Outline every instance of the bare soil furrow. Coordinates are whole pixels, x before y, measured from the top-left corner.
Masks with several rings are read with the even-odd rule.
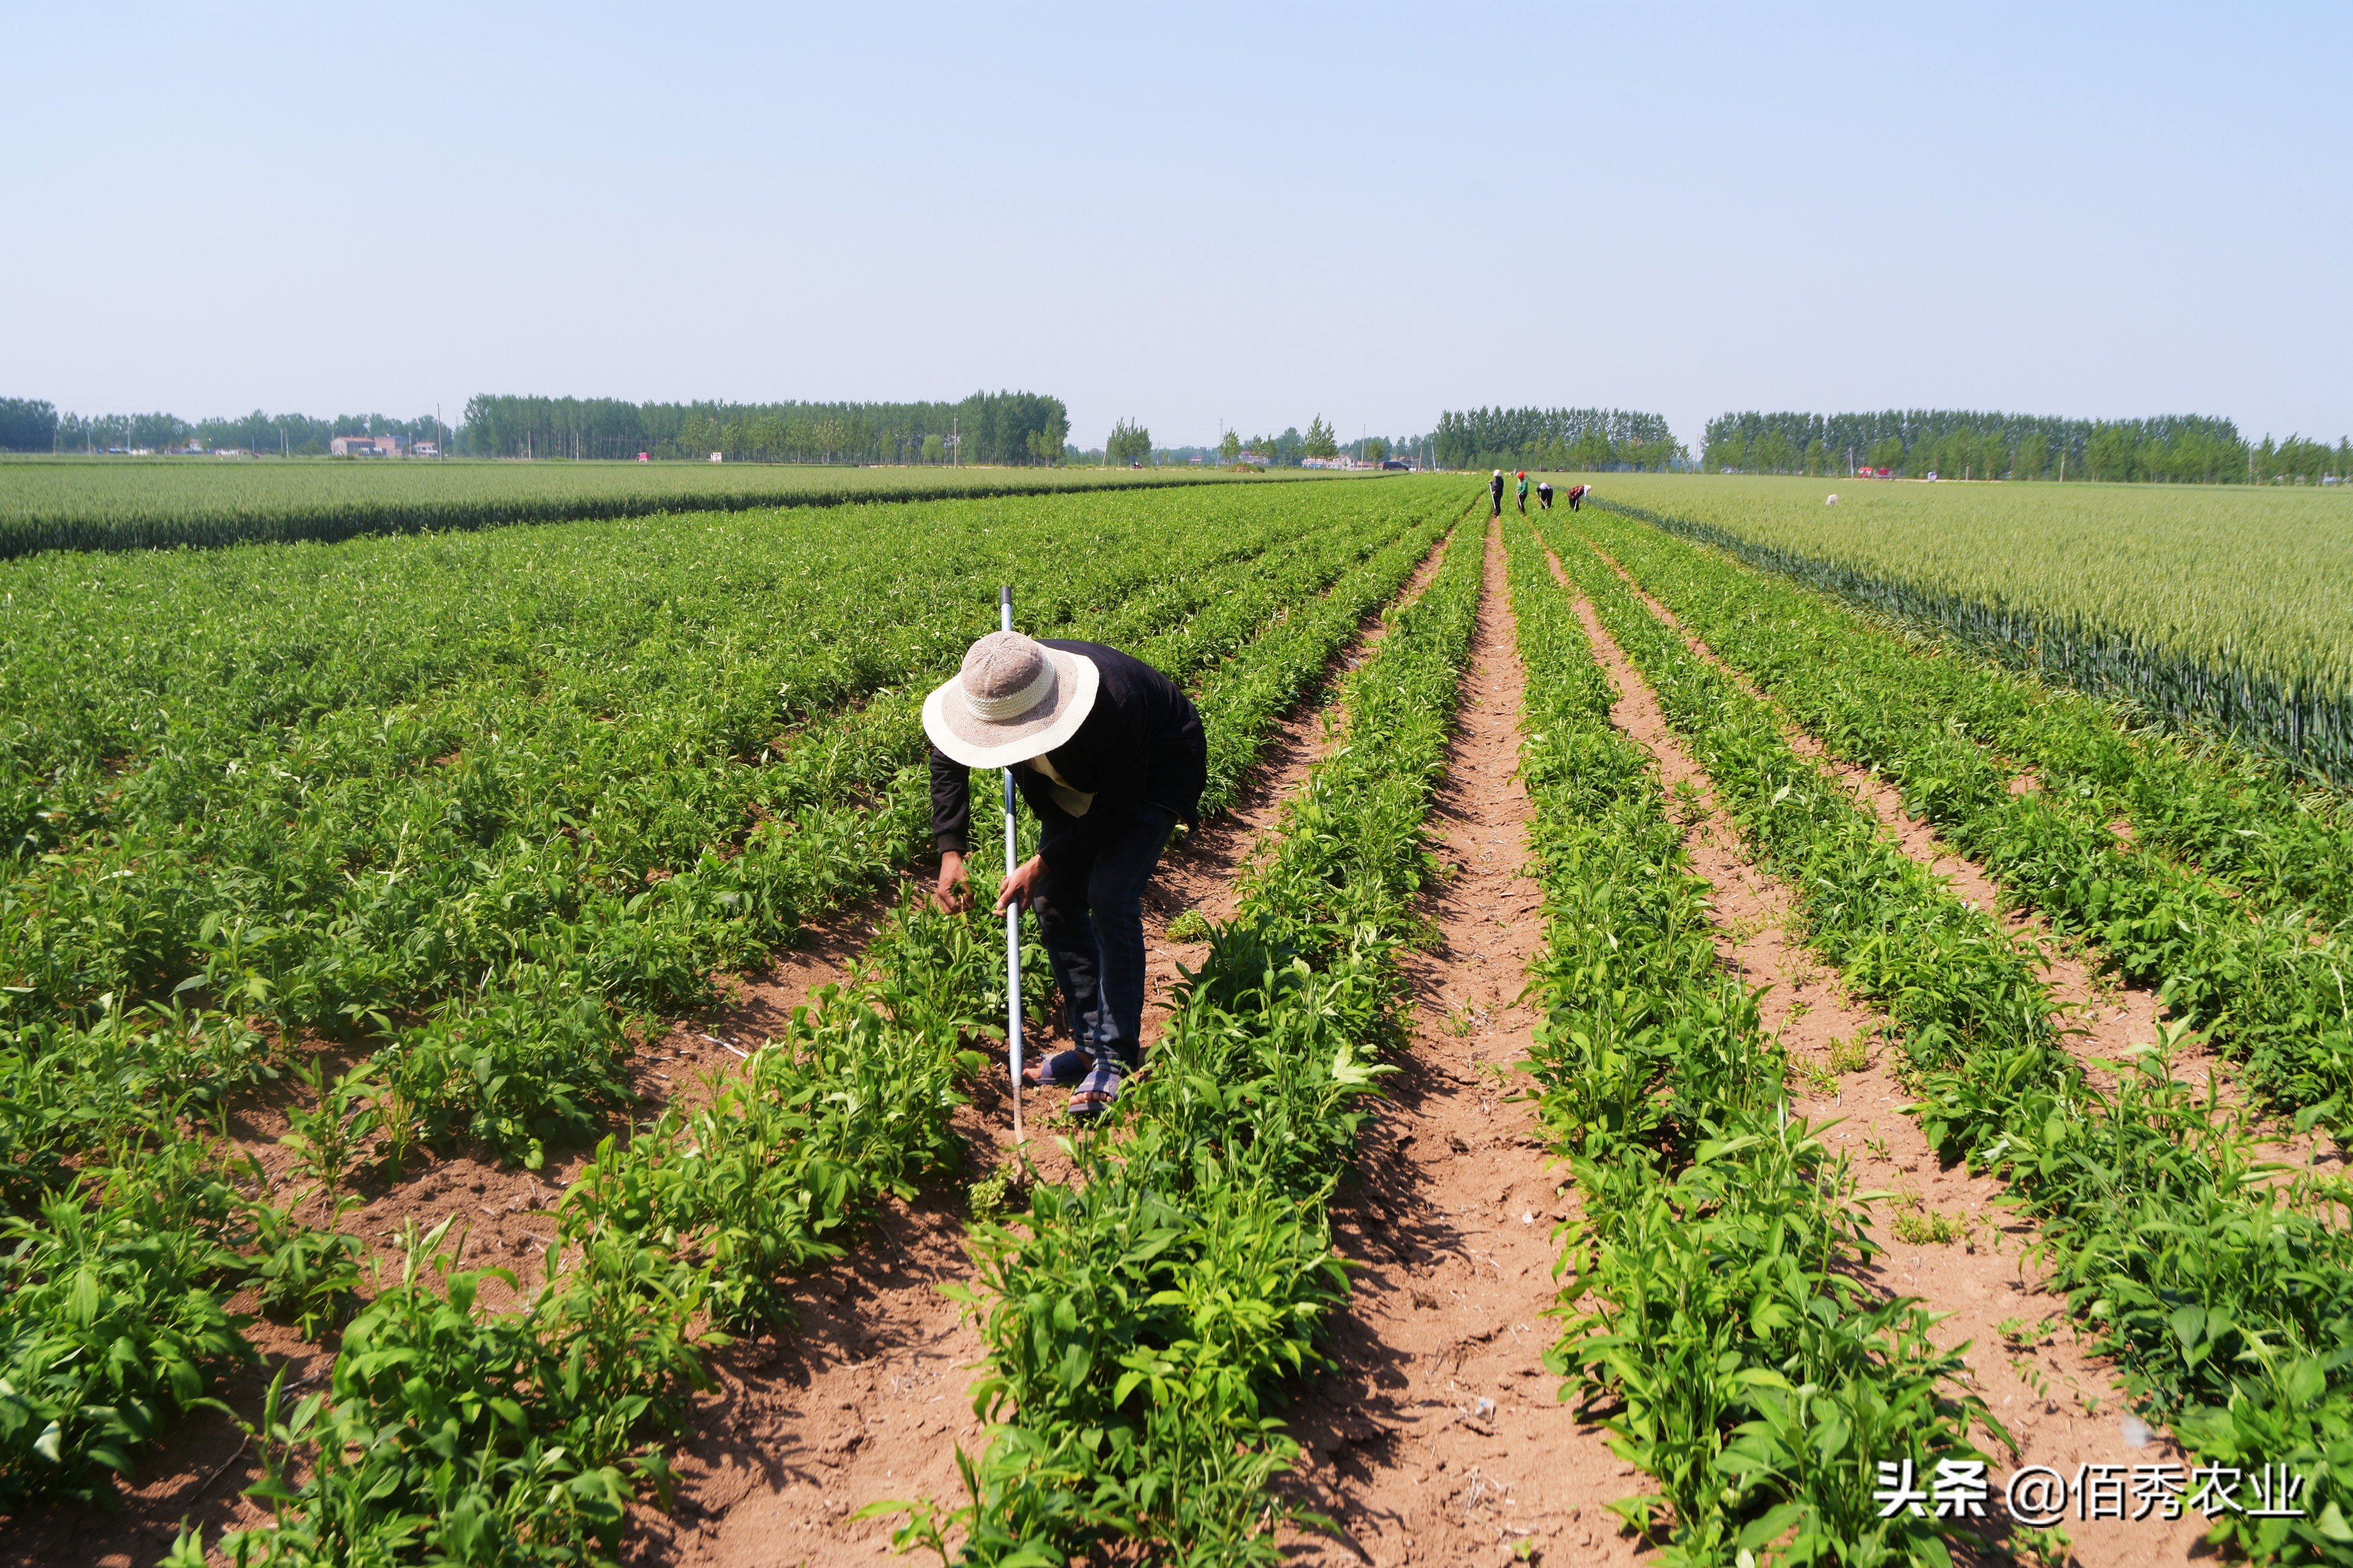
[[[1568,1203],[1511,1064],[1527,1056],[1536,1015],[1523,1000],[1525,968],[1542,939],[1541,892],[1525,869],[1529,802],[1516,774],[1524,674],[1515,648],[1499,531],[1490,528],[1477,639],[1436,816],[1448,876],[1430,901],[1439,942],[1405,961],[1418,1003],[1387,1108],[1365,1142],[1358,1177],[1334,1204],[1337,1245],[1356,1268],[1350,1312],[1333,1335],[1336,1363],[1286,1415],[1308,1456],[1299,1482],[1307,1504],[1340,1521],[1342,1536],[1293,1542],[1300,1563],[1505,1563],[1522,1545],[1557,1562],[1630,1561],[1635,1553],[1604,1505],[1635,1489],[1635,1474],[1555,1395],[1558,1382],[1541,1366],[1555,1295],[1553,1228]]]
[[[2119,980],[2091,958],[2084,943],[2056,937],[2042,915],[2010,902],[1987,868],[1952,848],[1925,819],[1908,814],[1900,792],[1874,770],[1834,756],[1820,740],[1788,718],[1772,699],[1683,626],[1669,608],[1640,587],[1620,563],[1595,545],[1595,552],[1663,624],[1677,631],[1693,652],[1776,712],[1790,748],[1831,772],[1909,856],[1946,880],[1963,901],[1993,916],[2033,962],[2039,977],[2047,987],[2068,1045],[2094,1082],[2111,1086],[2117,1076],[2111,1067],[2131,1047],[2157,1043],[2167,1010],[2157,987]],[[2284,1120],[2263,1117],[2245,1090],[2237,1063],[2201,1038],[2190,1037],[2174,1048],[2168,1066],[2175,1079],[2213,1092],[2218,1117],[2251,1116],[2262,1128],[2258,1147],[2263,1157],[2297,1167],[2347,1163],[2348,1152],[2324,1128],[2298,1133]],[[2111,828],[2128,838],[2130,825],[2118,822]]]
[[[1847,994],[1837,975],[1805,948],[1803,920],[1789,888],[1746,855],[1704,772],[1667,721],[1652,691],[1580,595],[1577,611],[1621,696],[1612,718],[1658,760],[1664,785],[1677,797],[1694,869],[1711,883],[1725,960],[1753,986],[1767,987],[1759,1010],[1799,1068],[1791,1087],[1793,1110],[1818,1123],[1834,1123],[1824,1138],[1852,1160],[1862,1189],[1889,1194],[1873,1204],[1872,1238],[1881,1250],[1864,1276],[1888,1294],[1916,1297],[1942,1317],[1933,1334],[1939,1345],[1961,1348],[1976,1386],[2019,1447],[2016,1466],[2049,1465],[2072,1477],[2080,1464],[2188,1464],[2162,1436],[2134,1447],[2121,1422],[2128,1408],[2112,1364],[2085,1352],[2060,1297],[2045,1289],[2031,1255],[2036,1228],[2000,1205],[2003,1184],[1941,1163],[1904,1106],[1913,1100],[1894,1074],[1893,1025],[1883,1010]],[[2167,1525],[2153,1519],[2137,1524],[2105,1521],[2069,1525],[2084,1568],[2187,1561],[2200,1536],[2195,1519]],[[1922,1239],[1939,1216],[1957,1233],[1947,1242]],[[1929,863],[1927,847],[1903,841],[1906,854]]]
[[[720,1386],[698,1404],[695,1436],[674,1457],[681,1479],[671,1512],[638,1509],[631,1561],[719,1568],[873,1562],[888,1546],[892,1520],[853,1521],[858,1509],[886,1499],[961,1499],[955,1452],[981,1436],[969,1392],[986,1348],[977,1331],[941,1287],[974,1283],[964,1245],[965,1194],[936,1189],[913,1206],[892,1205],[855,1257],[809,1278],[800,1326],[779,1341],[736,1346],[713,1358]],[[1169,941],[1167,926],[1188,910],[1216,920],[1233,914],[1237,872],[1325,746],[1331,679],[1361,660],[1385,629],[1376,617],[1299,703],[1264,746],[1254,779],[1232,810],[1184,837],[1166,857],[1145,896],[1149,965],[1145,1042],[1156,1038],[1182,965],[1199,963],[1207,947]],[[956,1121],[972,1171],[983,1173],[1012,1157],[1009,1090],[1000,1072],[978,1086]],[[1032,1165],[1045,1180],[1069,1175],[1069,1159],[1054,1143],[1063,1090],[1030,1090],[1025,1100]],[[1400,604],[1416,598],[1443,561],[1443,546],[1433,550],[1401,593]],[[1059,1026],[1038,1037],[1040,1049],[1058,1046]]]
[[[487,1152],[418,1149],[395,1172],[375,1172],[353,1183],[363,1205],[344,1216],[342,1228],[364,1237],[386,1278],[396,1276],[400,1237],[413,1226],[419,1234],[450,1222],[442,1249],[470,1269],[510,1269],[524,1290],[535,1289],[555,1229],[552,1210],[590,1156],[586,1149],[555,1150],[539,1173],[503,1163]],[[62,1562],[100,1568],[146,1568],[167,1551],[183,1521],[204,1523],[208,1537],[268,1522],[269,1510],[239,1494],[261,1477],[259,1458],[228,1416],[200,1410],[183,1422],[142,1465],[142,1483],[124,1490],[119,1511],[56,1508],[10,1521],[0,1568],[45,1568]],[[897,892],[895,889],[808,927],[797,943],[759,971],[722,979],[722,1005],[703,1016],[680,1020],[641,1045],[631,1064],[633,1084],[651,1116],[673,1097],[699,1096],[708,1073],[732,1071],[739,1060],[727,1047],[746,1050],[783,1028],[792,1011],[825,984],[840,982]],[[245,1331],[263,1355],[259,1365],[227,1378],[217,1397],[257,1420],[271,1377],[284,1367],[290,1399],[318,1390],[332,1371],[332,1348],[304,1341],[292,1328],[262,1320]],[[232,1112],[229,1128],[239,1156],[252,1155],[272,1184],[271,1200],[282,1203],[304,1185],[278,1139],[290,1130],[283,1096],[256,1096]],[[487,1307],[512,1308],[518,1293],[492,1278],[483,1282],[480,1298]],[[304,1221],[324,1226],[327,1205],[315,1198],[296,1211]],[[229,1300],[232,1312],[257,1313],[259,1300],[249,1291]]]
[[[842,1263],[807,1279],[797,1328],[781,1340],[738,1344],[713,1359],[721,1388],[705,1402],[701,1434],[687,1448],[675,1514],[638,1508],[630,1551],[637,1561],[704,1560],[724,1541],[743,1536],[794,1563],[804,1541],[839,1541],[817,1528],[847,1489],[861,1503],[890,1496],[955,1495],[951,1432],[976,1431],[965,1390],[981,1346],[936,1288],[967,1279],[961,1193],[934,1192],[913,1205],[891,1205]],[[587,1149],[556,1150],[538,1173],[502,1163],[488,1152],[417,1150],[397,1173],[380,1172],[354,1184],[364,1204],[343,1219],[387,1268],[396,1268],[398,1237],[452,1221],[445,1248],[469,1268],[509,1268],[525,1291],[535,1287],[554,1230],[552,1209],[589,1159]],[[267,1522],[269,1511],[239,1495],[261,1472],[227,1416],[198,1411],[165,1439],[117,1512],[52,1509],[9,1521],[0,1568],[44,1568],[58,1562],[143,1568],[166,1552],[183,1520],[204,1522],[208,1535]],[[719,978],[716,1007],[670,1022],[635,1051],[628,1070],[644,1117],[707,1097],[712,1075],[727,1075],[826,985],[845,982],[881,920],[913,885],[905,877],[855,906],[815,921],[761,969]],[[1233,810],[1180,841],[1146,893],[1153,997],[1166,998],[1184,963],[1198,963],[1207,948],[1167,942],[1167,923],[1188,908],[1218,919],[1232,913],[1234,870],[1325,743],[1320,710],[1330,681],[1361,660],[1384,631],[1376,616],[1267,743],[1254,784]],[[235,1409],[257,1417],[271,1375],[284,1365],[292,1395],[315,1391],[332,1372],[332,1352],[267,1321],[249,1329],[264,1363],[227,1380],[220,1396]],[[229,1128],[239,1151],[257,1159],[282,1201],[296,1188],[290,1158],[276,1141],[290,1129],[283,1091],[239,1105]],[[1009,1152],[1009,1089],[993,1076],[956,1121],[976,1172],[990,1169]],[[899,1478],[898,1451],[843,1412],[883,1408],[904,1448],[936,1460],[917,1486]],[[1443,561],[1441,542],[1409,579],[1400,599],[1416,598]],[[489,1279],[480,1299],[492,1309],[515,1306],[517,1291]],[[1032,1091],[1029,1108],[1049,1132],[1060,1098]],[[860,1525],[851,1555],[871,1556],[886,1526]],[[1048,1139],[1035,1162],[1050,1176],[1068,1165]],[[1166,1008],[1147,1008],[1146,1041],[1155,1036]],[[323,1225],[326,1207],[314,1200],[300,1215]],[[254,1311],[249,1295],[231,1301],[232,1310]]]

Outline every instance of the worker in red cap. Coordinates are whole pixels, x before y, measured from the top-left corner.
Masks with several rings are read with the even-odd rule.
[[[1526,506],[1529,486],[1526,472],[1519,469],[1516,474],[1517,482],[1516,496],[1518,510],[1521,515],[1525,516]]]

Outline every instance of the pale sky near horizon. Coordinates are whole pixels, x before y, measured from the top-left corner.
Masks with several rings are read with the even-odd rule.
[[[0,219],[0,396],[44,397],[72,412],[421,414],[486,391],[663,399],[914,399],[1010,386],[1062,395],[1082,444],[1132,415],[1169,445],[1330,419],[1344,435],[1425,431],[1443,407],[1607,405],[1663,412],[1688,442],[1722,410],[1961,407],[2099,417],[2193,412],[2232,416],[2250,437],[2353,431],[2345,159],[2353,146],[2353,5],[1624,6],[443,6],[397,8],[10,6],[0,62],[0,121],[16,153]]]

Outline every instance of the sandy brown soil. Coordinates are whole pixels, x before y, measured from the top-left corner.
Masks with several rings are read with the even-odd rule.
[[[1318,708],[1314,723],[1286,722],[1263,749],[1258,769],[1262,782],[1229,813],[1193,830],[1167,857],[1145,893],[1149,958],[1147,973],[1148,994],[1158,999],[1171,994],[1184,970],[1198,967],[1209,952],[1207,942],[1170,941],[1166,934],[1169,924],[1188,909],[1212,921],[1230,920],[1239,906],[1240,875],[1256,847],[1276,825],[1286,798],[1331,746],[1338,717],[1336,707],[1322,705],[1320,693],[1303,702]],[[1327,674],[1324,689],[1364,663],[1387,633],[1387,620],[1371,621]],[[1400,607],[1416,602],[1442,564],[1449,546],[1442,540],[1409,577],[1395,600]],[[1166,1025],[1166,1011],[1148,1008],[1143,1032],[1147,1049]],[[1458,543],[1468,537],[1467,529],[1458,529],[1452,537]]]
[[[1336,1363],[1285,1415],[1308,1452],[1299,1488],[1305,1504],[1339,1521],[1342,1537],[1293,1542],[1294,1560],[1318,1563],[1504,1563],[1520,1542],[1554,1563],[1630,1561],[1634,1551],[1603,1505],[1637,1489],[1638,1478],[1555,1395],[1559,1384],[1540,1363],[1556,1332],[1544,1312],[1556,1300],[1554,1226],[1568,1211],[1512,1064],[1526,1056],[1536,1015],[1521,1002],[1526,965],[1541,941],[1540,891],[1525,869],[1528,801],[1516,775],[1524,680],[1504,584],[1500,533],[1490,528],[1477,640],[1435,815],[1449,875],[1430,900],[1440,940],[1406,961],[1417,999],[1409,1047],[1388,1082],[1393,1100],[1367,1136],[1358,1182],[1344,1189],[1334,1211],[1339,1247],[1356,1266],[1354,1300],[1330,1347]]]
[[[631,1552],[641,1561],[729,1554],[727,1542],[749,1542],[755,1557],[812,1535],[826,1552],[842,1544],[839,1532],[815,1533],[849,1489],[863,1502],[894,1495],[952,1498],[956,1490],[949,1429],[976,1431],[964,1391],[980,1344],[936,1287],[969,1276],[962,1250],[963,1194],[951,1188],[890,1210],[848,1259],[808,1279],[797,1300],[801,1327],[784,1340],[739,1344],[715,1358],[720,1388],[704,1402],[703,1433],[681,1460],[686,1477],[673,1517],[640,1508]],[[124,1490],[119,1511],[54,1507],[8,1518],[0,1535],[0,1568],[69,1563],[138,1568],[162,1556],[184,1520],[203,1523],[208,1535],[266,1522],[267,1513],[238,1494],[259,1476],[258,1463],[227,1417],[199,1412],[144,1458],[142,1485]],[[489,1151],[414,1152],[398,1173],[376,1173],[353,1184],[362,1203],[343,1221],[387,1270],[396,1267],[401,1235],[453,1221],[442,1248],[469,1268],[508,1268],[531,1289],[554,1234],[552,1209],[587,1161],[586,1150],[556,1151],[538,1173],[502,1164]],[[822,986],[844,980],[881,920],[908,886],[904,880],[860,906],[815,923],[764,969],[720,980],[721,1005],[641,1043],[629,1066],[640,1117],[702,1098]],[[1238,809],[1173,848],[1146,900],[1155,995],[1166,996],[1182,959],[1197,963],[1205,950],[1167,943],[1165,926],[1183,909],[1230,915],[1232,870],[1319,751],[1321,685],[1271,739],[1257,781]],[[226,1380],[219,1395],[237,1410],[257,1416],[272,1373],[286,1366],[290,1395],[315,1391],[332,1369],[332,1352],[266,1321],[250,1330],[264,1363]],[[259,1163],[276,1202],[289,1201],[303,1185],[282,1137],[297,1091],[281,1088],[236,1107],[229,1130],[238,1155]],[[1009,1091],[992,1080],[957,1117],[976,1173],[1009,1151]],[[1030,1091],[1038,1169],[1050,1176],[1068,1163],[1050,1142],[1062,1093]],[[1443,553],[1435,548],[1405,589],[1409,599],[1433,576]],[[1335,668],[1350,668],[1381,635],[1376,620]],[[849,1532],[865,1556],[888,1526],[861,1524]],[[514,1294],[495,1279],[482,1289],[486,1305],[511,1305]],[[295,1212],[323,1225],[327,1205],[314,1198]],[[899,1451],[920,1452],[929,1468],[898,1463]]]
[[[1908,815],[1899,790],[1872,769],[1834,757],[1822,742],[1796,723],[1744,674],[1729,666],[1663,605],[1640,587],[1620,564],[1596,545],[1595,552],[1662,622],[1680,633],[1693,651],[1782,717],[1784,737],[1794,750],[1831,772],[1908,855],[1947,881],[1957,898],[1998,920],[2021,951],[2031,955],[2072,1048],[2094,1082],[2109,1086],[2118,1075],[2110,1068],[2131,1047],[2157,1043],[2168,1013],[2154,986],[2119,980],[2089,957],[2083,943],[2057,938],[2043,918],[2008,900],[1986,868],[1950,847],[1925,819]],[[2238,1064],[2200,1038],[2191,1037],[2176,1048],[2168,1063],[2173,1079],[2213,1095],[2219,1118],[2246,1117],[2257,1130],[2260,1155],[2292,1166],[2344,1169],[2353,1157],[2325,1128],[2298,1134],[2287,1121],[2251,1112]],[[2014,794],[2039,787],[2040,782],[2024,773],[2010,780]],[[2129,822],[2109,824],[2121,841],[2130,843]]]
[[[638,1509],[632,1560],[715,1568],[872,1562],[886,1550],[893,1519],[858,1521],[849,1516],[878,1500],[931,1499],[951,1506],[964,1496],[955,1459],[959,1446],[975,1449],[982,1433],[968,1394],[985,1347],[978,1332],[940,1287],[973,1283],[964,1242],[965,1195],[949,1190],[885,1215],[876,1241],[809,1281],[800,1330],[780,1342],[738,1347],[716,1358],[721,1387],[698,1404],[697,1434],[674,1458],[682,1480],[671,1513]],[[1323,749],[1326,683],[1317,683],[1269,741],[1254,779],[1233,812],[1186,836],[1166,857],[1145,899],[1151,956],[1145,1040],[1155,1038],[1181,963],[1198,963],[1207,948],[1167,941],[1167,924],[1188,909],[1216,919],[1232,914],[1236,871]],[[956,1122],[976,1174],[1011,1158],[1009,1090],[993,1078]],[[1067,1175],[1071,1163],[1054,1142],[1067,1090],[1029,1090],[1025,1100],[1034,1170],[1046,1180]],[[1358,663],[1383,629],[1372,623],[1333,672]],[[1442,558],[1436,550],[1403,590],[1409,601],[1427,584]]]
[[[236,1426],[216,1412],[198,1412],[142,1458],[140,1485],[124,1489],[118,1511],[63,1507],[32,1510],[0,1529],[0,1568],[49,1568],[63,1562],[100,1568],[145,1568],[166,1551],[184,1520],[203,1524],[211,1542],[224,1530],[266,1523],[269,1511],[239,1495],[260,1476],[259,1462]],[[471,1269],[511,1269],[525,1290],[536,1286],[555,1228],[552,1210],[589,1157],[585,1150],[556,1151],[538,1173],[502,1163],[487,1149],[411,1152],[399,1172],[372,1172],[353,1184],[361,1205],[345,1215],[342,1227],[367,1241],[376,1267],[396,1278],[403,1235],[452,1222],[440,1249]],[[817,987],[839,981],[896,890],[814,925],[763,970],[723,982],[723,1003],[705,1016],[674,1022],[661,1037],[641,1044],[631,1063],[632,1082],[648,1117],[675,1096],[707,1093],[707,1075],[733,1071],[741,1052],[782,1031],[793,1007],[806,1003]],[[332,1365],[332,1349],[306,1342],[290,1327],[262,1320],[247,1331],[262,1353],[261,1364],[227,1377],[217,1395],[249,1419],[258,1419],[270,1379],[284,1366],[290,1400],[322,1386]],[[309,1186],[280,1138],[290,1129],[286,1107],[301,1102],[282,1085],[238,1102],[228,1120],[235,1153],[261,1166],[272,1202],[286,1203]],[[314,1196],[294,1209],[298,1217],[317,1226],[327,1224],[327,1204]],[[512,1306],[515,1293],[491,1279],[481,1290],[486,1305]],[[249,1292],[229,1301],[232,1311],[256,1313],[259,1301]],[[348,1050],[329,1058],[336,1068],[355,1058]]]
[[[2078,1464],[2188,1464],[2162,1435],[2134,1447],[2121,1422],[2127,1409],[2111,1364],[2084,1352],[2059,1298],[2042,1288],[2042,1274],[2025,1256],[2035,1231],[1996,1205],[2002,1184],[1940,1163],[1903,1106],[1911,1100],[1894,1077],[1890,1023],[1883,1012],[1846,994],[1836,974],[1810,954],[1790,890],[1746,855],[1704,773],[1662,714],[1654,695],[1580,596],[1577,609],[1620,694],[1613,719],[1658,759],[1663,784],[1676,794],[1694,869],[1711,883],[1720,944],[1729,964],[1753,986],[1769,986],[1760,1003],[1765,1020],[1799,1066],[1792,1104],[1852,1160],[1860,1188],[1896,1194],[1873,1205],[1872,1239],[1882,1250],[1864,1276],[1887,1292],[1915,1297],[1942,1317],[1932,1336],[1940,1346],[1962,1346],[1973,1384],[2018,1446],[2015,1465],[1997,1448],[1996,1474],[2039,1463],[2073,1476]],[[2143,1523],[2070,1523],[2077,1558],[2088,1567],[2188,1561],[2200,1536],[2194,1520],[2166,1525],[2153,1519]],[[1896,1234],[1899,1221],[1921,1222],[1948,1215],[1962,1230],[1950,1243],[1907,1242]],[[1948,875],[1939,847],[1913,839],[1903,847]],[[2111,1013],[2099,1020],[2104,1036],[2129,1029],[2129,1018]],[[1978,907],[1994,907],[1979,872]],[[1831,1071],[1831,1053],[1840,1047],[1845,1071]],[[1859,1044],[1868,1065],[1850,1066]],[[1969,898],[1974,890],[1956,878],[1956,891]]]

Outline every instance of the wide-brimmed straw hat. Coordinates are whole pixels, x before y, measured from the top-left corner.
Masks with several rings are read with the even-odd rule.
[[[949,757],[970,767],[1000,768],[1041,755],[1065,743],[1083,723],[1097,698],[1101,673],[1091,659],[1049,647],[1018,633],[1000,631],[984,636],[969,647],[959,674],[929,693],[923,709],[923,727],[932,742]]]

